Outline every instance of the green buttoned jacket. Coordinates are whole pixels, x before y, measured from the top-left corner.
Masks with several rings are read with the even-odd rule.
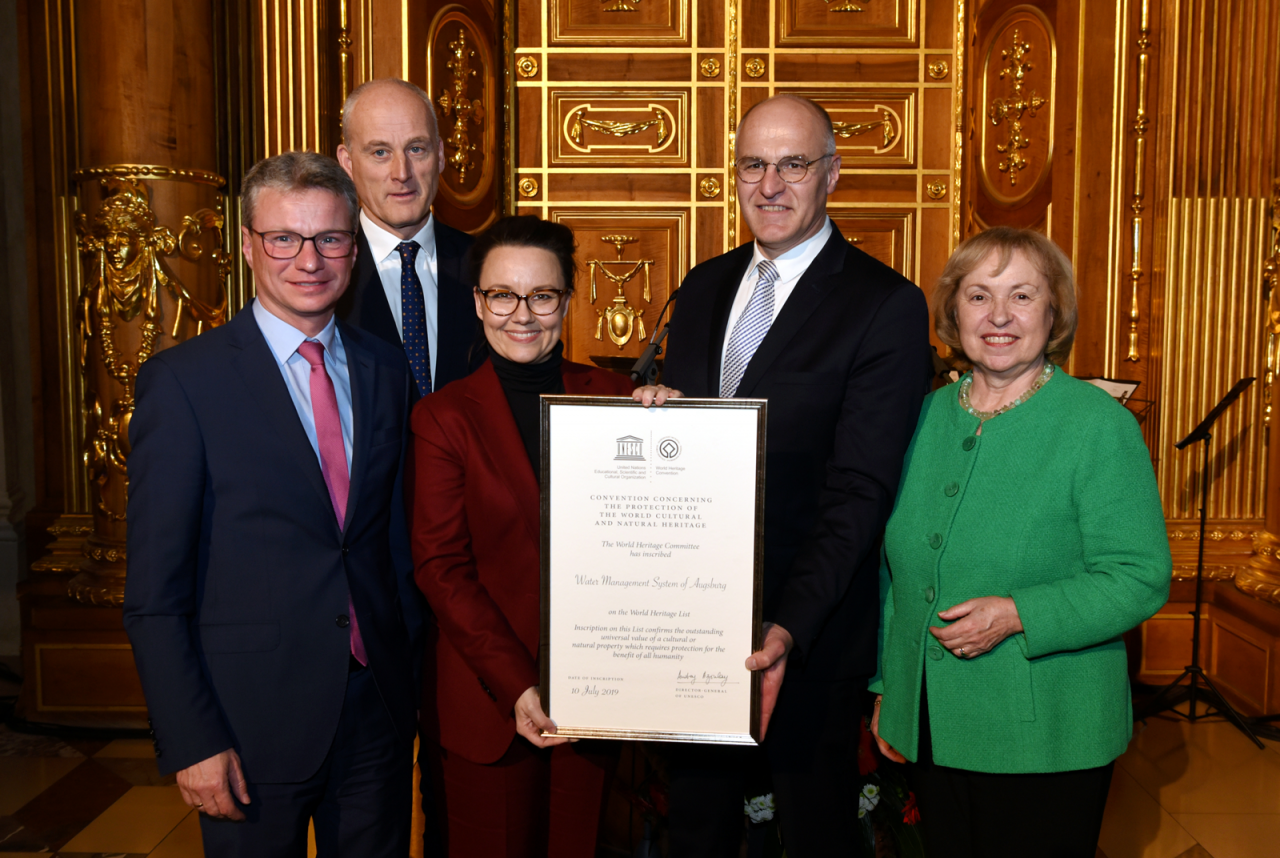
[[[879,735],[909,759],[916,760],[922,683],[926,681],[934,762],[945,766],[992,773],[1037,773],[1075,770],[1105,765],[1125,751],[1133,728],[1123,633],[1154,614],[1167,601],[1172,568],[1163,514],[1149,455],[1134,417],[1103,391],[1058,369],[1040,391],[1018,406],[988,421],[977,437],[978,420],[959,407],[956,384],[927,396],[908,454],[895,509],[887,524],[881,567],[882,619],[879,672],[869,687],[883,696]],[[977,658],[961,660],[939,645],[927,628],[946,625],[936,613],[973,597],[1012,596],[1024,629]]]

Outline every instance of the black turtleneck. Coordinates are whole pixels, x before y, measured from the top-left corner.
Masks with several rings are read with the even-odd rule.
[[[540,483],[540,394],[563,394],[565,389],[561,373],[563,342],[557,342],[547,360],[534,364],[513,362],[490,350],[490,359],[504,391],[536,478]]]

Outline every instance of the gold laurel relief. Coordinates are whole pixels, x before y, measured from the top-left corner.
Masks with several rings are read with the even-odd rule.
[[[620,138],[636,134],[656,126],[657,134],[657,142],[660,147],[669,136],[665,113],[657,107],[651,108],[655,119],[639,122],[628,122],[608,120],[595,120],[588,118],[588,111],[594,109],[589,105],[577,110],[569,129],[569,138],[579,146],[584,146],[584,130],[590,130]]]
[[[748,76],[754,79],[757,79],[763,76],[766,70],[766,65],[763,59],[757,57],[753,57],[744,64],[745,71]]]
[[[714,78],[720,73],[721,65],[718,59],[712,58],[707,58],[700,61],[699,68],[703,76],[709,78]]]
[[[625,292],[625,286],[643,270],[642,298],[647,304],[652,301],[650,269],[656,260],[648,259],[625,260],[623,248],[638,241],[638,237],[622,234],[600,235],[600,241],[615,246],[616,260],[588,259],[590,283],[590,301],[594,304],[597,298],[597,271],[616,286],[617,294],[606,309],[597,311],[598,318],[595,338],[602,341],[606,331],[620,351],[636,332],[642,340],[647,336],[642,317],[642,312],[629,305]],[[609,270],[611,266],[622,266],[621,270]]]
[[[828,4],[827,11],[835,13],[860,13],[865,11],[865,6],[870,0],[837,0],[823,0]]]
[[[929,76],[935,80],[942,80],[946,78],[949,72],[949,65],[946,60],[941,59],[927,65],[926,69]]]
[[[471,62],[476,56],[476,52],[468,47],[465,29],[460,27],[456,40],[448,43],[452,56],[445,64],[452,74],[452,91],[445,89],[437,101],[445,118],[454,116],[452,132],[443,142],[454,151],[446,159],[448,165],[457,170],[459,184],[465,183],[467,172],[476,168],[471,154],[477,146],[471,142],[468,131],[468,121],[482,129],[485,110],[479,99],[468,99],[466,95],[470,80],[477,76],[477,70],[471,67]]]
[[[999,72],[999,79],[1003,80],[1007,77],[1013,81],[1012,94],[1007,98],[1001,97],[993,100],[987,111],[992,127],[1008,123],[1008,137],[1004,143],[995,145],[997,152],[1005,156],[996,164],[999,171],[1008,175],[1011,187],[1017,185],[1018,173],[1027,168],[1028,162],[1020,152],[1030,145],[1031,139],[1025,132],[1023,123],[1025,118],[1034,118],[1048,100],[1040,96],[1033,90],[1026,92],[1025,76],[1034,66],[1026,57],[1033,49],[1032,45],[1023,40],[1019,29],[1013,29],[1011,46],[1001,50],[1001,57],[1009,64]]]
[[[516,64],[517,71],[521,77],[528,78],[536,77],[539,69],[539,65],[537,59],[531,56],[524,56],[519,58]]]
[[[527,198],[535,197],[538,193],[539,187],[537,180],[531,177],[524,177],[519,183],[518,188],[521,195]]]
[[[865,134],[878,129],[883,132],[883,144],[881,148],[886,149],[894,142],[898,133],[893,123],[890,113],[885,110],[881,110],[882,118],[871,122],[857,123],[833,122],[832,125],[835,135],[845,139]]]
[[[701,179],[699,183],[699,190],[703,197],[710,199],[714,198],[719,195],[721,189],[721,185],[718,179],[709,176]]]
[[[637,11],[637,5],[642,0],[601,0],[604,3],[603,12],[632,12]]]
[[[947,183],[942,180],[936,180],[927,184],[925,188],[927,196],[933,200],[942,200],[946,196],[948,188]]]

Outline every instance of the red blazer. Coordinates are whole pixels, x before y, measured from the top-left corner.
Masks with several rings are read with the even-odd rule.
[[[416,581],[435,614],[435,624],[428,623],[421,718],[425,736],[474,763],[494,763],[506,752],[515,734],[514,703],[525,690],[539,683],[540,595],[540,490],[502,387],[490,361],[475,372],[420,400],[412,412],[413,451],[410,523]],[[630,395],[634,385],[625,376],[565,361],[561,370],[567,394]]]

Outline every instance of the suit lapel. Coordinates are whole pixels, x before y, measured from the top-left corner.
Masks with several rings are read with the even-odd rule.
[[[362,228],[357,235],[357,256],[351,284],[338,307],[338,316],[349,323],[390,343],[402,347],[401,339],[371,250]]]
[[[540,490],[508,401],[491,363],[487,361],[469,377],[473,382],[467,396],[473,402],[475,431],[494,473],[501,475],[501,482],[511,493],[532,538],[536,541],[540,539]]]
[[[298,467],[331,515],[333,508],[317,457],[304,429],[275,357],[257,325],[251,305],[244,308],[228,325],[234,334],[230,343],[237,352],[231,361],[245,386],[259,405],[266,425],[276,433],[294,464]],[[337,528],[336,515],[332,520]]]
[[[437,257],[437,347],[436,388],[442,387],[450,381],[467,376],[469,368],[465,363],[475,330],[474,324],[466,324],[464,320],[475,320],[475,312],[471,289],[466,282],[464,268],[467,245],[464,235],[436,221],[434,225]]]
[[[832,276],[843,270],[848,245],[840,231],[833,226],[832,233],[824,247],[802,275],[768,332],[746,367],[736,395],[740,397],[750,396],[753,389],[772,364],[778,358],[832,289],[846,280]]]
[[[367,470],[367,460],[370,453],[374,410],[374,391],[376,387],[376,363],[372,355],[363,345],[359,332],[340,322],[339,331],[346,354],[352,397],[352,432],[353,438],[352,463],[344,530],[349,530],[363,486],[363,477]]]
[[[725,277],[718,285],[712,312],[707,361],[708,375],[708,390],[710,396],[719,396],[722,355],[725,341],[729,334],[727,330],[728,322],[733,303],[740,285],[753,256],[753,242],[740,247],[732,252],[741,255],[733,263]]]

